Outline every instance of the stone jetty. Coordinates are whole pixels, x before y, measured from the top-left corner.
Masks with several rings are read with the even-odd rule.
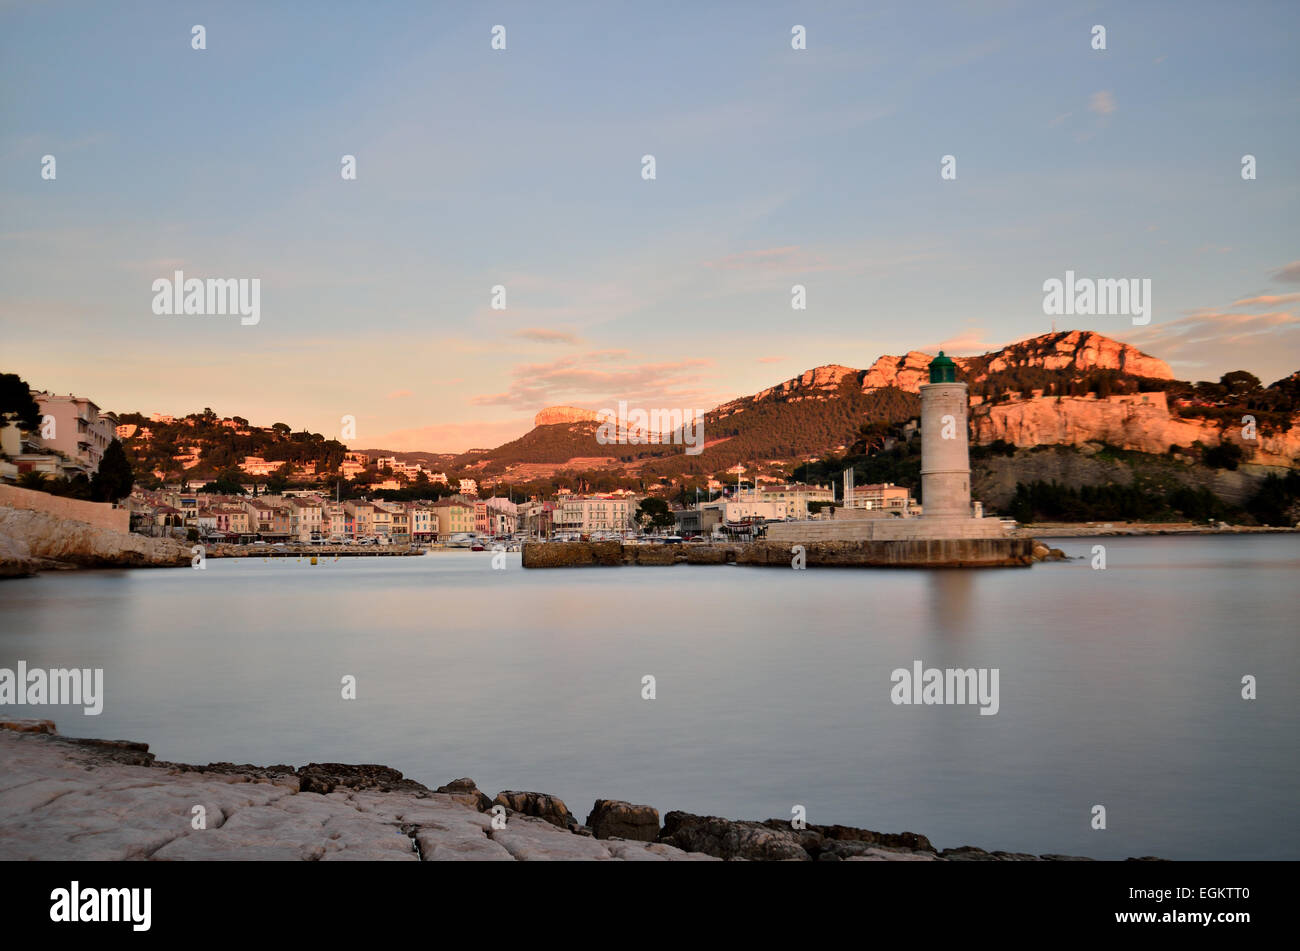
[[[784,541],[762,540],[746,543],[706,544],[624,544],[618,541],[580,542],[528,542],[523,545],[523,568],[638,565],[663,566],[680,564],[772,566],[790,568],[800,548],[806,567],[906,567],[910,568],[1023,567],[1048,557],[1065,557],[1032,538],[965,538],[890,540],[802,540]]]

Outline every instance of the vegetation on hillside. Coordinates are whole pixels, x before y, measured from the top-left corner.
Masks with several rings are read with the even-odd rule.
[[[289,465],[284,475],[296,468],[311,476],[336,472],[347,451],[345,444],[317,433],[295,432],[285,423],[276,423],[269,427],[254,427],[245,419],[235,416],[231,420],[238,428],[227,425],[208,407],[201,413],[193,413],[172,423],[152,422],[138,412],[119,415],[119,423],[133,423],[140,427],[126,442],[127,454],[142,483],[149,484],[183,478],[198,481],[217,478],[219,473],[232,471],[249,455]],[[187,469],[176,457],[189,451],[197,452],[198,463]],[[152,436],[147,440],[142,437],[141,429],[148,429]],[[155,470],[165,473],[159,481],[153,474]]]
[[[1128,484],[1109,484],[1075,487],[1044,481],[1018,484],[1007,514],[1022,523],[1049,521],[1066,522],[1099,521],[1182,521],[1199,522],[1210,520],[1241,521],[1241,510],[1227,505],[1208,489],[1183,486],[1157,489],[1136,480]]]

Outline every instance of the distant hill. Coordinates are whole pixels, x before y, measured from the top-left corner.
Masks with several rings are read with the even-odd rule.
[[[406,463],[421,462],[428,468],[447,468],[455,458],[457,454],[422,451],[402,451],[382,449],[373,449],[348,450],[366,455],[372,462],[379,457],[394,457],[400,462]]]
[[[285,423],[275,423],[270,426],[258,426],[241,417],[219,417],[210,410],[176,418],[154,419],[135,412],[117,413],[119,425],[126,427],[120,440],[139,480],[188,478],[194,480],[209,480],[224,470],[237,468],[247,456],[259,457],[269,463],[286,464],[301,476],[318,476],[336,472],[348,449],[342,442],[305,431],[295,432]]]
[[[1106,446],[1148,454],[1174,453],[1218,465],[1295,468],[1300,452],[1300,372],[1265,387],[1249,373],[1237,370],[1216,383],[1177,381],[1166,362],[1096,332],[1075,330],[1036,336],[978,356],[954,358],[960,378],[971,386],[972,444],[1013,448]],[[648,485],[671,481],[698,483],[735,466],[788,473],[800,465],[871,450],[902,423],[920,414],[919,387],[927,380],[932,354],[915,351],[880,357],[867,370],[836,364],[817,367],[752,395],[728,401],[704,415],[704,451],[691,456],[681,444],[603,445],[596,439],[599,423],[591,410],[563,405],[540,410],[531,431],[498,447],[456,454],[362,449],[372,459],[389,455],[449,474],[521,486],[559,479],[575,485]],[[200,413],[164,426],[126,415],[121,418],[153,427],[153,441],[125,440],[136,467],[179,469],[186,451],[197,451],[199,465],[186,474],[204,477],[249,455],[291,462],[312,474],[335,472],[347,447],[316,434],[290,432],[288,426],[230,428],[231,422]],[[884,477],[911,471],[914,460],[899,459],[878,469]],[[1242,419],[1247,413],[1257,422],[1258,439],[1242,438]]]
[[[866,370],[840,365],[821,366],[749,396],[726,402],[705,415],[703,453],[688,456],[679,445],[601,446],[595,438],[598,425],[590,411],[572,407],[552,407],[539,412],[534,430],[495,449],[457,455],[450,466],[516,481],[566,470],[614,469],[643,478],[710,475],[738,464],[792,464],[852,446],[864,426],[883,426],[919,415],[919,387],[927,378],[932,355],[914,351],[902,356],[882,356]],[[956,358],[960,375],[983,400],[997,400],[1051,386],[1082,392],[1123,392],[1161,386],[1173,376],[1167,364],[1130,346],[1092,332],[1074,331],[1037,336],[980,356]]]

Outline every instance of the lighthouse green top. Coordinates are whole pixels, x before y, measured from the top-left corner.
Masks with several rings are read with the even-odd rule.
[[[941,351],[929,366],[929,383],[956,383],[956,364]]]

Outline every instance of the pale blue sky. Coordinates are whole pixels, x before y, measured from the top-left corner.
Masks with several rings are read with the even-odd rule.
[[[1155,316],[1145,329],[1118,318],[1061,318],[1136,344],[1196,380],[1242,366],[1269,381],[1300,367],[1300,63],[1298,3],[557,3],[164,3],[0,5],[0,364],[36,385],[86,395],[114,410],[234,413],[337,435],[340,415],[357,416],[359,445],[447,451],[496,444],[527,429],[535,411],[550,404],[710,406],[829,362],[865,367],[882,354],[945,346],[976,353],[1052,329],[1042,310],[1042,281],[1065,275],[1151,278]],[[261,277],[262,322],[242,327],[237,318],[154,316],[150,284],[179,266],[191,277]],[[808,310],[790,310],[791,284],[807,285]],[[492,285],[507,286],[508,310],[488,309]],[[358,181],[340,179],[341,155],[357,156]],[[942,155],[956,155],[957,181],[940,181]],[[640,179],[642,154],[656,155],[658,180]],[[807,27],[808,50],[790,49],[791,25]],[[1240,179],[1244,153],[1257,156],[1258,180]],[[207,27],[207,50],[190,49],[190,27]],[[1092,25],[1107,27],[1107,51],[1090,48]],[[40,179],[42,155],[57,157],[57,180]],[[490,49],[492,25],[506,26],[507,50]]]

